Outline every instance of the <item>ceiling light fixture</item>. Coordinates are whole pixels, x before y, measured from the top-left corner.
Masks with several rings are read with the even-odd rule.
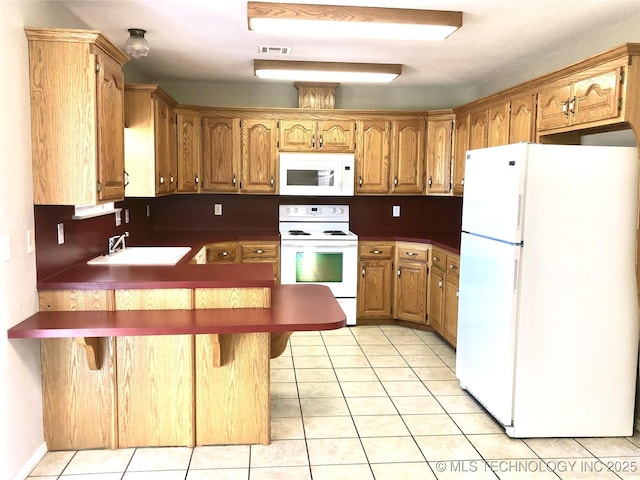
[[[133,59],[137,59],[148,56],[149,51],[149,43],[144,37],[146,30],[137,28],[129,28],[130,37],[126,40],[124,48],[126,53]]]
[[[249,1],[247,7],[248,23],[249,29],[260,33],[283,34],[290,34],[325,37],[329,36],[355,38],[418,40],[443,40],[462,26],[462,11],[447,11],[369,7],[253,2]]]
[[[399,76],[402,71],[402,65],[394,64],[352,63],[326,62],[296,61],[262,60],[256,60],[254,62],[254,72],[256,76],[263,79],[286,80],[309,82],[368,83],[381,83],[390,82]]]

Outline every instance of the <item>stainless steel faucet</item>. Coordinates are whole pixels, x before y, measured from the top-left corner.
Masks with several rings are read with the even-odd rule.
[[[113,255],[116,251],[119,246],[121,246],[121,250],[124,250],[126,247],[125,242],[125,238],[130,236],[128,231],[121,235],[117,235],[113,236],[108,239],[108,251],[107,255]]]

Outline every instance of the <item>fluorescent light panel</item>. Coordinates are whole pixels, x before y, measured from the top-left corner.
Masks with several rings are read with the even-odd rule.
[[[462,26],[462,11],[445,11],[324,5],[288,4],[261,2],[248,2],[248,19],[249,29],[261,33],[308,36],[384,39],[417,40],[441,40],[446,38]]]
[[[314,82],[361,83],[383,83],[390,82],[399,76],[402,70],[402,65],[388,64],[346,63],[332,62],[279,61],[262,60],[254,60],[254,72],[256,76],[263,79],[286,80]]]

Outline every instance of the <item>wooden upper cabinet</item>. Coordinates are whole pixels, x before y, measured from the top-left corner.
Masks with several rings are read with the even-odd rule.
[[[621,86],[624,82],[624,66],[604,66],[591,69],[579,76],[589,75],[584,78],[555,83],[541,90],[538,97],[538,130],[543,131],[568,127],[576,125],[591,124],[595,126],[607,124],[619,118],[621,113]]]
[[[530,142],[535,142],[535,116],[536,112],[535,107],[536,94],[527,94],[519,97],[511,99],[511,108],[509,134],[509,143]]]
[[[455,121],[454,144],[453,182],[452,193],[457,196],[461,196],[464,191],[464,175],[465,169],[466,153],[469,148],[470,122],[470,114],[464,114],[462,115],[457,115]]]
[[[195,111],[183,110],[177,111],[177,159],[178,163],[177,178],[177,192],[195,192],[199,191],[201,132],[201,118],[199,113]]]
[[[469,150],[484,148],[488,147],[488,110],[484,108],[483,109],[477,110],[470,113],[470,125],[469,146]]]
[[[124,199],[124,79],[120,68],[129,58],[99,32],[84,30],[33,28],[27,27],[25,31],[29,47],[29,70],[31,107],[33,182],[34,204],[91,205]]]
[[[241,148],[241,135],[240,118],[226,117],[204,117],[202,124],[202,133],[203,137],[202,148],[202,167],[201,190],[211,192],[223,192],[230,193],[239,191]]]
[[[158,86],[151,84],[127,84],[125,88],[125,168],[127,176],[126,196],[149,197],[174,193],[176,189],[177,172],[176,121],[174,110],[175,101]]]
[[[424,193],[424,148],[425,122],[423,118],[414,118],[410,119],[392,120],[392,138],[391,161],[392,180],[391,193],[414,194]]]
[[[248,118],[242,120],[242,179],[240,187],[241,192],[252,193],[277,193],[278,189],[277,137],[277,122],[273,120],[254,119]]]
[[[355,151],[355,122],[350,120],[325,119],[321,120],[311,119],[297,119],[293,120],[279,120],[278,150],[283,151],[295,151],[351,152]]]
[[[439,118],[429,119],[427,123],[427,183],[426,190],[427,194],[447,194],[451,192],[452,141],[453,127],[453,115],[448,115],[444,118]]]
[[[390,184],[389,180],[390,174],[390,144],[391,122],[383,120],[362,120],[357,122],[357,145],[355,155],[356,194],[385,194],[389,193]]]
[[[488,120],[487,127],[487,146],[489,147],[509,144],[510,112],[510,101],[504,101],[496,104],[492,105],[487,109]]]

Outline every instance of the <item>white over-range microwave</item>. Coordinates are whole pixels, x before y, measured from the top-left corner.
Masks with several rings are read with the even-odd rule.
[[[350,153],[296,153],[282,152],[280,156],[280,180],[279,191],[280,195],[336,196],[354,196],[354,154]]]

